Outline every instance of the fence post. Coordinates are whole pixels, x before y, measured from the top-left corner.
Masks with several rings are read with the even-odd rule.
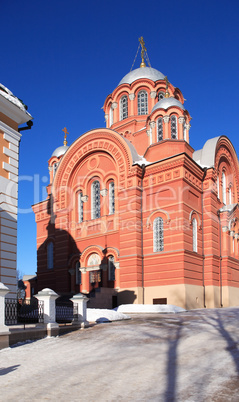
[[[5,298],[6,294],[10,291],[8,287],[6,287],[1,281],[0,284],[0,349],[2,349],[8,347],[9,347],[9,337],[10,333],[9,329],[5,324]]]
[[[59,333],[59,326],[56,322],[56,314],[55,301],[59,296],[58,294],[53,291],[54,290],[47,288],[42,289],[44,290],[39,291],[37,295],[33,295],[40,301],[44,301],[44,322],[47,326],[47,335],[50,336],[57,336]]]
[[[73,304],[77,306],[77,317],[76,321],[80,323],[82,328],[86,327],[88,325],[88,321],[86,319],[86,314],[87,302],[90,300],[84,294],[80,293],[79,293],[75,295],[70,299],[73,303]]]

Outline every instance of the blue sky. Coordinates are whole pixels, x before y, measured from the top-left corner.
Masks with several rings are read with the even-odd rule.
[[[238,53],[239,35],[239,0],[207,0],[161,1],[123,0],[115,2],[108,0],[94,1],[67,0],[22,0],[0,0],[1,30],[1,46],[0,81],[27,104],[34,119],[33,130],[23,132],[20,148],[18,242],[18,269],[25,274],[34,274],[36,270],[36,226],[31,204],[45,198],[45,186],[48,182],[47,162],[55,148],[61,145],[63,141],[62,128],[66,126],[69,133],[68,140],[69,144],[85,132],[93,128],[105,126],[102,108],[106,96],[113,91],[123,76],[130,71],[137,49],[139,36],[144,37],[151,65],[166,75],[171,83],[180,89],[187,100],[184,105],[192,116],[190,135],[190,144],[195,149],[200,149],[208,138],[223,135],[228,135],[239,155],[238,128],[239,57]],[[139,58],[134,67],[139,67]]]

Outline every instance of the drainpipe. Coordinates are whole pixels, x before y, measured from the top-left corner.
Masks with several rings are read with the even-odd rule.
[[[143,240],[143,181],[145,173],[145,164],[143,164],[142,167],[141,184],[141,247],[142,271],[142,292],[143,292],[142,296],[143,300],[143,305],[144,303],[144,257]]]
[[[222,254],[221,250],[222,246],[221,237],[221,223],[220,214],[220,210],[216,213],[218,214],[219,230],[219,242],[220,258],[219,268],[220,284],[220,306],[223,307],[222,300]]]
[[[205,273],[205,262],[204,245],[204,211],[203,213],[204,207],[204,200],[203,193],[204,189],[203,186],[204,180],[206,176],[207,170],[207,168],[204,168],[204,174],[202,180],[202,195],[201,199],[202,217],[202,250],[203,264],[202,268],[203,286],[203,304],[204,308],[206,308],[206,304],[205,299],[206,299],[205,290],[205,281],[204,277]]]
[[[18,132],[21,132],[22,131],[31,129],[33,125],[33,123],[30,119],[26,124],[28,125],[24,127],[18,128]]]

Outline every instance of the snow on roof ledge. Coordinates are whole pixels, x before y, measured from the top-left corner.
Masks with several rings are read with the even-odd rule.
[[[32,119],[32,118],[31,114],[27,111],[23,103],[6,87],[2,84],[0,84],[0,102],[1,112],[3,113],[19,124],[22,124]]]

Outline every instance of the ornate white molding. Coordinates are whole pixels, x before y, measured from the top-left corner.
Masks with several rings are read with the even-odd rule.
[[[88,201],[88,197],[86,194],[85,196],[81,196],[81,201],[85,203],[86,202]]]
[[[181,116],[180,116],[178,120],[180,124],[183,124],[185,122],[185,118]]]
[[[109,117],[108,113],[107,115],[106,113],[105,115],[104,118],[105,116],[105,121],[107,121]]]
[[[118,105],[117,102],[113,102],[111,107],[113,108],[111,109],[116,109]]]
[[[222,232],[226,233],[227,231],[228,233],[229,228],[228,230],[228,226],[222,226]]]
[[[108,190],[107,189],[104,189],[100,190],[100,193],[102,197],[106,196],[108,192]]]
[[[191,126],[191,125],[192,124],[188,123],[185,125],[187,130],[190,130]]]
[[[135,94],[134,93],[130,93],[129,96],[129,98],[131,101],[135,99]]]
[[[149,126],[150,124],[150,128],[154,128],[156,124],[155,121],[151,121],[153,122],[150,122]]]
[[[150,93],[150,97],[153,99],[157,98],[156,97],[156,91],[151,91]]]
[[[170,117],[168,116],[164,116],[163,119],[164,123],[169,123]]]

